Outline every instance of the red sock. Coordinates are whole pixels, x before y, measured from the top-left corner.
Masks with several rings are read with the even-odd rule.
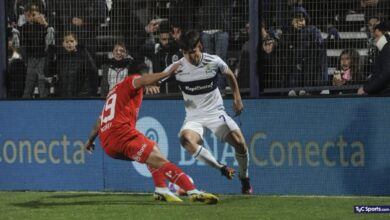
[[[164,174],[167,179],[168,179],[173,183],[177,185],[186,191],[192,190],[196,188],[195,187],[194,184],[190,181],[186,174],[178,167],[174,164],[170,162],[167,162],[161,166],[159,170]]]
[[[167,187],[165,180],[165,177],[163,173],[159,170],[152,167],[148,165],[147,167],[151,174],[154,182],[155,187]]]

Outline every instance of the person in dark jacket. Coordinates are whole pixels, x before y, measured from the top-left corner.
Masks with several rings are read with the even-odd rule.
[[[79,43],[88,47],[92,55],[96,48],[96,43],[95,39],[101,23],[104,23],[107,16],[107,6],[105,0],[51,0],[47,2],[47,8],[49,23],[54,25],[57,37],[56,42],[61,43],[62,41],[62,36],[67,32],[74,32],[78,37]]]
[[[8,0],[6,1],[7,7],[7,19],[9,23],[13,27],[21,26],[26,23],[26,18],[24,14],[25,10],[27,9],[28,5],[33,4],[37,6],[40,10],[42,14],[46,14],[46,1],[49,1],[47,0]]]
[[[57,52],[55,56],[56,58],[53,64],[55,67],[53,68],[58,78],[55,91],[57,97],[92,97],[97,95],[97,83],[98,71],[95,62],[87,49],[83,45],[78,45],[77,36],[73,33],[69,32],[64,35],[62,46]]]
[[[159,38],[159,42],[153,47],[156,48],[155,52],[151,58],[153,65],[153,72],[156,73],[164,71],[168,66],[182,58],[183,56],[177,44],[171,35],[168,25],[163,24],[160,28]],[[172,77],[171,80],[165,81],[162,87],[162,91],[165,91],[167,93],[172,93],[179,92],[178,84]]]
[[[289,79],[288,82],[290,88],[301,88],[315,86],[320,86],[324,84],[328,81],[326,49],[320,30],[316,27],[309,24],[310,19],[306,10],[301,6],[296,6],[292,8],[291,15],[291,21],[289,29],[282,35],[281,44],[281,49],[284,56],[284,62],[287,64],[284,70]],[[295,91],[291,90],[289,93],[290,97],[296,95]],[[300,93],[304,94],[305,90],[301,90]]]
[[[8,48],[7,52],[8,56],[8,65],[6,73],[6,82],[7,94],[7,98],[22,98],[24,90],[24,85],[26,74],[26,65],[19,50],[13,46],[12,41],[12,34],[10,30],[8,30]]]
[[[374,27],[374,33],[375,37],[376,45],[379,51],[378,55],[376,58],[375,63],[372,69],[372,73],[370,78],[363,86],[358,89],[357,94],[361,95],[365,94],[374,95],[390,95],[390,38],[389,34],[390,30],[390,21],[383,21]]]
[[[44,69],[46,61],[46,44],[45,40],[47,31],[48,24],[38,5],[34,3],[29,3],[25,9],[25,13],[26,23],[20,27],[20,36],[22,51],[26,59],[27,65],[27,73],[25,83],[25,87],[24,91],[23,98],[32,98],[34,92],[35,86],[38,85],[40,97],[48,97],[48,90],[46,84]]]

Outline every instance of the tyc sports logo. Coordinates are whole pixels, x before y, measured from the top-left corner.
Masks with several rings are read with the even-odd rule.
[[[390,206],[375,206],[358,205],[354,206],[354,213],[357,214],[374,213],[390,213]]]
[[[168,157],[168,138],[165,130],[161,123],[159,121],[152,117],[143,117],[139,119],[138,119],[136,128],[147,137],[157,143],[161,151],[164,156]],[[145,177],[151,177],[151,175],[145,164],[141,164],[137,162],[132,163],[136,171],[141,175]]]

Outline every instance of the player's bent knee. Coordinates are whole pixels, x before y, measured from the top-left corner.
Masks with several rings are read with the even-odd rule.
[[[180,143],[181,141],[182,146],[186,146],[195,144],[196,142],[195,143],[195,138],[190,135],[183,133],[185,134],[182,134],[180,138]]]
[[[158,147],[158,146],[155,145],[153,148],[153,150],[149,155],[148,159],[146,161],[147,164],[152,166],[153,167],[157,169],[161,167],[164,163],[168,162],[168,161],[165,156],[161,153]]]

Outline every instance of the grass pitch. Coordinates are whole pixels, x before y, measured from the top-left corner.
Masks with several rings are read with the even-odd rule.
[[[353,205],[390,205],[390,197],[344,197],[290,196],[261,196],[219,195],[220,201],[216,206],[190,202],[186,197],[184,203],[176,204],[154,201],[151,194],[110,193],[88,192],[28,192],[0,192],[0,220],[12,219],[23,220],[60,220],[81,219],[85,220],[106,219],[129,219],[141,220],[146,219],[157,220],[168,219],[172,220],[187,219],[229,220],[246,219],[254,220],[261,219],[303,220],[308,219],[344,219],[390,219],[390,214],[354,214]]]

